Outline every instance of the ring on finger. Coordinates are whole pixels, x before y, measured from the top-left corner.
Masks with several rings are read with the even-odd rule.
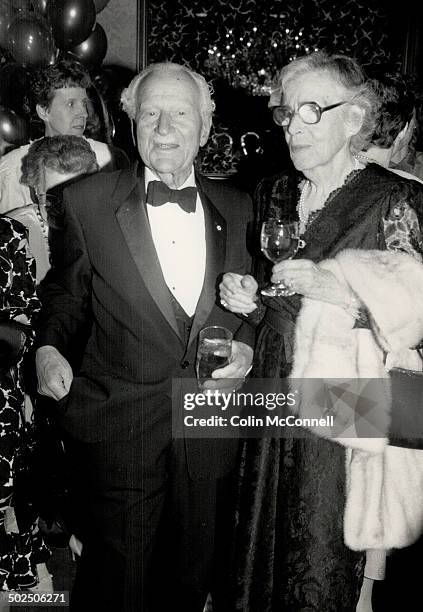
[[[222,306],[225,308],[229,307],[228,306],[228,303],[222,298],[220,301]]]

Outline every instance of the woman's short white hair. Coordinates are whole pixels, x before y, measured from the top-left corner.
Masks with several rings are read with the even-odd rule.
[[[208,84],[204,77],[185,66],[170,62],[163,62],[150,64],[135,77],[133,79],[127,88],[122,91],[121,98],[121,103],[124,110],[132,120],[136,119],[138,103],[137,104],[138,94],[138,90],[145,78],[153,72],[171,73],[182,72],[189,76],[197,86],[199,93],[199,98],[200,112],[204,122],[211,124],[212,116],[215,109],[215,104],[212,98],[212,86]]]
[[[350,100],[364,111],[363,121],[360,131],[351,138],[351,148],[355,151],[359,151],[367,147],[375,130],[379,105],[376,96],[369,83],[360,65],[354,58],[338,54],[331,55],[323,51],[318,51],[308,55],[298,58],[283,67],[277,79],[270,97],[269,106],[279,105],[283,99],[284,90],[288,82],[300,76],[315,73],[319,74],[326,73],[337,83],[343,87]]]

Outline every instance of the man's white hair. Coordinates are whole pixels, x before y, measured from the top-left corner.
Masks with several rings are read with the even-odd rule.
[[[124,89],[121,95],[121,103],[124,110],[131,119],[135,120],[138,108],[138,90],[145,78],[152,73],[172,73],[183,72],[191,78],[197,86],[199,93],[199,101],[200,113],[205,124],[211,123],[213,111],[215,110],[215,104],[211,97],[212,93],[212,87],[207,82],[204,77],[185,66],[170,62],[163,62],[159,63],[153,63],[148,66],[132,79],[128,87]]]

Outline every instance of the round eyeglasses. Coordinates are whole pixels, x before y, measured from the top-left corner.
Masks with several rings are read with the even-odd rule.
[[[283,127],[288,127],[294,115],[298,114],[302,121],[307,124],[315,124],[319,122],[323,113],[330,110],[347,103],[347,100],[324,107],[321,107],[317,102],[304,102],[299,106],[297,111],[292,110],[289,106],[278,106],[273,109],[273,119],[276,124]]]

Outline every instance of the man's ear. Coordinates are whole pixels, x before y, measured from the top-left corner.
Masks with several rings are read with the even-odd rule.
[[[212,121],[211,118],[206,118],[208,119],[203,119],[202,124],[200,135],[200,147],[204,146],[208,140],[211,128]]]
[[[46,107],[44,107],[39,104],[37,104],[36,107],[36,111],[39,118],[44,122],[46,122],[48,117],[47,118],[48,108]]]
[[[353,136],[357,134],[361,129],[364,121],[365,115],[365,110],[357,105],[355,104],[346,107],[346,127],[348,136]]]

